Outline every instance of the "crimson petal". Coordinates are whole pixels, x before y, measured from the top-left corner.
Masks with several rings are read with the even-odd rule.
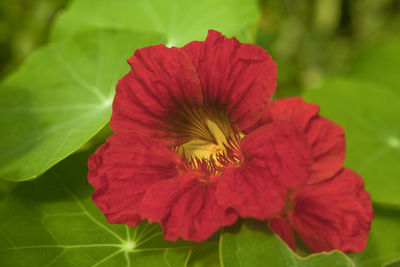
[[[182,48],[189,56],[194,64],[200,78],[204,99],[213,105],[226,108],[227,113],[233,123],[232,128],[240,131],[255,123],[261,115],[264,108],[275,90],[277,72],[275,63],[266,51],[260,47],[255,45],[241,43],[235,38],[227,38],[217,31],[209,30],[207,38],[204,42],[195,41],[188,44]]]
[[[200,174],[196,172],[190,172],[179,177],[158,183],[150,188],[147,192],[141,208],[141,214],[150,222],[159,222],[163,225],[165,239],[175,241],[180,237],[186,240],[199,241],[203,241],[208,238],[221,227],[233,224],[237,218],[237,214],[232,210],[223,208],[218,204],[215,196],[216,188],[216,182],[205,183],[199,180]]]
[[[134,54],[128,61],[132,68],[130,72],[119,81],[113,105],[113,111],[111,121],[111,127],[116,132],[123,132],[138,133],[149,136],[155,140],[158,139],[168,144],[173,145],[176,141],[177,136],[174,136],[174,131],[170,130],[171,122],[188,107],[194,108],[199,107],[203,104],[203,98],[199,79],[195,68],[189,57],[179,48],[168,48],[163,45],[157,45],[136,50]]]
[[[92,198],[101,211],[103,212],[110,223],[123,223],[132,226],[138,225],[142,219],[138,212],[138,208],[147,189],[155,183],[180,175],[178,169],[180,162],[178,155],[167,147],[159,145],[146,138],[137,136],[133,138],[130,134],[115,134],[108,138],[106,143],[99,148],[89,159],[88,163],[89,167],[88,180],[95,189]]]
[[[370,224],[373,217],[372,207],[369,194],[364,189],[363,179],[350,169],[344,169],[332,179],[318,184],[308,185],[294,193],[293,197],[295,206],[293,212],[289,213],[289,222],[302,239],[305,244],[314,252],[328,251],[336,249],[346,252],[360,252],[365,248],[367,241],[370,228]]]
[[[271,123],[261,127],[244,137],[240,145],[240,149],[243,156],[242,162],[239,167],[230,167],[225,170],[218,185],[217,194],[218,200],[221,205],[225,207],[232,207],[243,217],[253,217],[261,220],[277,213],[283,208],[287,191],[291,188],[295,188],[305,183],[309,174],[308,170],[311,162],[309,148],[305,137],[290,123],[282,122],[284,123]]]
[[[310,177],[307,183],[316,183],[332,177],[341,170],[345,157],[345,138],[343,128],[335,123],[323,117],[318,115],[319,106],[314,104],[304,102],[300,97],[289,98],[276,100],[271,103],[265,113],[262,123],[281,121],[286,121],[291,122],[301,131],[305,134],[311,147],[313,162],[310,172]]]

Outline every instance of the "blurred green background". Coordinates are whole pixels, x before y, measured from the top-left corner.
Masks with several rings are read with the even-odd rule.
[[[103,260],[102,255],[113,255],[112,251],[76,252],[60,244],[94,244],[115,242],[107,233],[128,240],[134,229],[106,223],[103,216],[90,200],[91,187],[86,182],[86,158],[111,134],[107,125],[111,111],[112,94],[117,80],[127,71],[126,60],[136,48],[163,42],[180,46],[193,39],[203,40],[209,27],[231,36],[236,36],[242,41],[255,43],[268,50],[278,65],[278,87],[275,97],[301,95],[307,100],[321,105],[321,114],[342,125],[346,131],[347,157],[345,165],[355,170],[363,176],[374,205],[375,216],[367,249],[360,254],[350,254],[351,261],[343,254],[318,255],[305,261],[299,260],[277,239],[260,240],[269,235],[255,234],[245,227],[240,235],[227,235],[226,240],[246,246],[261,244],[266,248],[258,254],[250,254],[240,259],[265,256],[265,262],[275,257],[292,259],[299,266],[325,266],[331,261],[331,266],[390,267],[399,266],[400,254],[400,0],[310,0],[306,1],[286,0],[279,1],[213,0],[196,1],[180,0],[169,1],[155,0],[120,1],[90,0],[2,0],[0,4],[0,247],[0,266],[90,266]],[[218,266],[218,244],[212,240],[192,254],[189,266]],[[189,252],[183,249],[181,254],[167,250],[142,266],[172,266],[186,266]],[[102,266],[122,266],[139,258],[123,252],[111,261],[107,258]],[[49,219],[58,214],[63,209],[67,218]],[[65,228],[73,229],[75,235],[65,235]],[[148,230],[144,224],[143,236],[159,229]],[[79,209],[84,209],[86,217],[78,218],[79,214]],[[54,249],[55,258],[48,257],[50,249]],[[228,243],[224,257],[232,252]],[[36,181],[20,182],[40,176]],[[260,239],[254,244],[253,235]],[[93,231],[98,237],[86,234]]]
[[[286,95],[299,94],[299,91],[314,85],[329,76],[343,71],[351,64],[353,59],[361,52],[391,37],[399,36],[400,30],[400,0],[328,0],[318,1],[312,0],[300,1],[292,0],[274,1],[260,0],[259,4],[261,15],[257,31],[256,43],[269,51],[278,64],[279,68],[279,95]],[[29,53],[48,41],[49,30],[56,15],[69,4],[69,0],[6,0],[0,2],[0,77],[3,77],[17,67]]]

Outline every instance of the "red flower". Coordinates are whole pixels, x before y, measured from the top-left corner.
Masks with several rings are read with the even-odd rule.
[[[326,181],[319,183],[305,186],[296,190],[288,196],[286,207],[279,216],[270,220],[270,226],[274,232],[278,234],[293,250],[296,247],[293,233],[291,227],[295,230],[306,245],[314,252],[330,251],[335,249],[347,252],[359,252],[365,249],[370,229],[370,224],[373,218],[372,207],[369,194],[364,189],[364,184],[360,176],[349,169],[345,168],[334,177]]]
[[[134,226],[144,219],[162,224],[166,240],[176,240],[180,237],[189,240],[201,241],[211,236],[219,227],[232,224],[237,218],[237,214],[264,219],[280,211],[283,207],[288,189],[299,186],[307,180],[310,161],[310,152],[305,136],[289,122],[270,123],[244,135],[244,131],[251,128],[260,118],[275,88],[276,78],[276,66],[266,51],[254,45],[240,43],[234,38],[228,39],[214,31],[210,31],[205,42],[194,41],[182,48],[170,48],[160,45],[138,49],[128,61],[133,70],[119,81],[113,107],[111,126],[115,134],[89,158],[89,181],[96,188],[92,198],[111,223],[123,223]]]
[[[119,81],[113,107],[111,126],[115,133],[89,159],[89,181],[94,187],[93,199],[110,223],[122,223],[135,226],[145,219],[162,224],[165,239],[176,240],[180,237],[188,240],[201,241],[210,237],[219,227],[232,224],[238,216],[265,219],[270,218],[270,227],[295,250],[294,229],[310,249],[316,252],[337,249],[344,251],[361,251],[365,246],[373,214],[370,200],[360,177],[349,169],[342,169],[345,153],[344,131],[340,126],[318,115],[319,106],[306,103],[297,97],[269,102],[276,84],[276,67],[267,52],[257,46],[239,43],[235,38],[228,39],[214,31],[210,31],[205,42],[194,41],[182,48],[167,48],[161,45],[138,49],[128,61],[132,70]]]
[[[291,122],[299,131],[303,132],[307,139],[310,147],[313,161],[310,170],[310,174],[306,185],[292,190],[288,193],[285,206],[278,215],[273,217],[270,221],[270,226],[292,249],[296,248],[294,235],[291,228],[293,228],[311,250],[315,252],[328,251],[336,249],[346,252],[360,252],[365,248],[373,214],[369,195],[364,189],[362,178],[349,169],[341,169],[345,156],[345,143],[343,129],[334,123],[318,115],[319,106],[307,103],[298,97],[273,101],[264,112],[262,119],[258,122],[258,126],[279,122]]]

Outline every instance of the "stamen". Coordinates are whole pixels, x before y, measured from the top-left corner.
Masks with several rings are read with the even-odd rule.
[[[232,137],[227,138],[223,149],[216,145],[210,146],[210,155],[208,158],[204,157],[199,157],[199,155],[193,155],[189,158],[185,157],[185,152],[186,152],[184,148],[174,148],[174,150],[182,151],[180,155],[183,163],[183,171],[193,171],[200,172],[204,174],[200,179],[203,182],[209,182],[217,176],[222,174],[225,168],[229,166],[239,166],[241,162],[241,158],[240,145],[241,135],[237,134]]]
[[[194,171],[203,173],[199,179],[205,182],[209,181],[222,173],[226,166],[239,165],[241,157],[239,142],[243,136],[239,134],[235,134],[233,130],[228,115],[222,110],[207,105],[201,108],[191,107],[183,107],[176,115],[171,117],[176,119],[171,120],[170,131],[174,136],[178,138],[176,144],[172,149],[178,153],[182,159],[183,165],[179,168],[181,172]]]
[[[225,153],[217,155],[217,160],[219,164],[220,165],[224,167],[234,164],[235,165],[240,165],[242,156],[241,154],[240,147],[240,142],[241,138],[240,135],[234,135],[233,137],[229,137],[227,140],[227,144],[225,146]]]

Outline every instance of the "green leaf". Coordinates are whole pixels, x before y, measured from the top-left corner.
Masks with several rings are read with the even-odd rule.
[[[213,237],[212,239],[205,242],[199,243],[193,251],[192,251],[190,259],[188,263],[188,267],[220,267],[219,260],[219,258],[218,247],[219,243],[217,238],[215,241]],[[219,238],[219,232],[215,237]]]
[[[400,39],[389,39],[391,40],[386,40],[380,44],[369,49],[360,55],[352,66],[351,75],[353,75],[363,79],[384,85],[391,90],[398,91],[400,87],[400,80],[398,74],[400,67]]]
[[[400,205],[400,196],[399,192],[400,184],[399,174],[400,170],[400,110],[398,106],[400,102],[400,95],[399,91],[387,89],[384,85],[351,77],[344,77],[330,80],[314,90],[308,90],[304,95],[307,100],[321,105],[321,114],[343,126],[346,132],[347,153],[345,165],[360,173],[366,182],[366,189],[370,192],[373,201],[389,205]]]
[[[313,254],[304,258],[298,256],[278,237],[269,231],[265,222],[251,221],[247,221],[240,227],[239,232],[224,232],[220,239],[220,254],[221,266],[230,267],[239,267],[243,266],[260,267],[266,266],[283,267],[289,267],[294,266],[303,267],[319,267],[323,266],[336,267],[350,267],[354,266],[351,260],[344,254],[338,251],[334,251],[329,253],[325,253]]]
[[[395,262],[397,258],[400,259],[400,211],[394,211],[375,207],[374,210],[375,217],[372,223],[370,234],[366,249],[360,253],[350,255],[357,266],[364,267],[371,267],[382,266],[383,263]],[[384,265],[387,266],[396,266],[394,265]]]
[[[84,28],[111,26],[121,28],[127,28],[139,31],[155,32],[165,34],[167,38],[166,44],[170,46],[181,46],[193,40],[204,40],[208,29],[214,29],[220,31],[226,35],[244,35],[245,27],[252,23],[256,23],[258,19],[257,1],[253,0],[205,0],[201,1],[183,0],[166,1],[164,0],[121,0],[117,1],[101,0],[74,0],[65,13],[60,15],[53,29],[53,38],[58,39]]]
[[[151,225],[144,223],[135,229],[122,225],[115,225],[107,223],[103,215],[93,203],[90,196],[92,189],[86,181],[88,153],[77,153],[53,168],[43,176],[36,180],[20,183],[0,204],[0,261],[2,266],[23,267],[28,266],[32,267],[55,266],[60,267],[75,266],[79,267],[94,266],[117,267],[126,266],[156,267],[186,266],[192,245],[184,242],[170,242],[163,240],[161,229],[158,225]]]
[[[400,258],[398,259],[397,259],[383,265],[383,267],[400,267]]]
[[[34,178],[79,148],[107,123],[111,114],[111,106],[117,81],[130,69],[126,61],[136,48],[162,41],[159,35],[118,30],[96,30],[78,34],[60,43],[54,44],[39,50],[26,60],[19,70],[0,85],[0,126],[0,177],[5,179],[18,181]]]

